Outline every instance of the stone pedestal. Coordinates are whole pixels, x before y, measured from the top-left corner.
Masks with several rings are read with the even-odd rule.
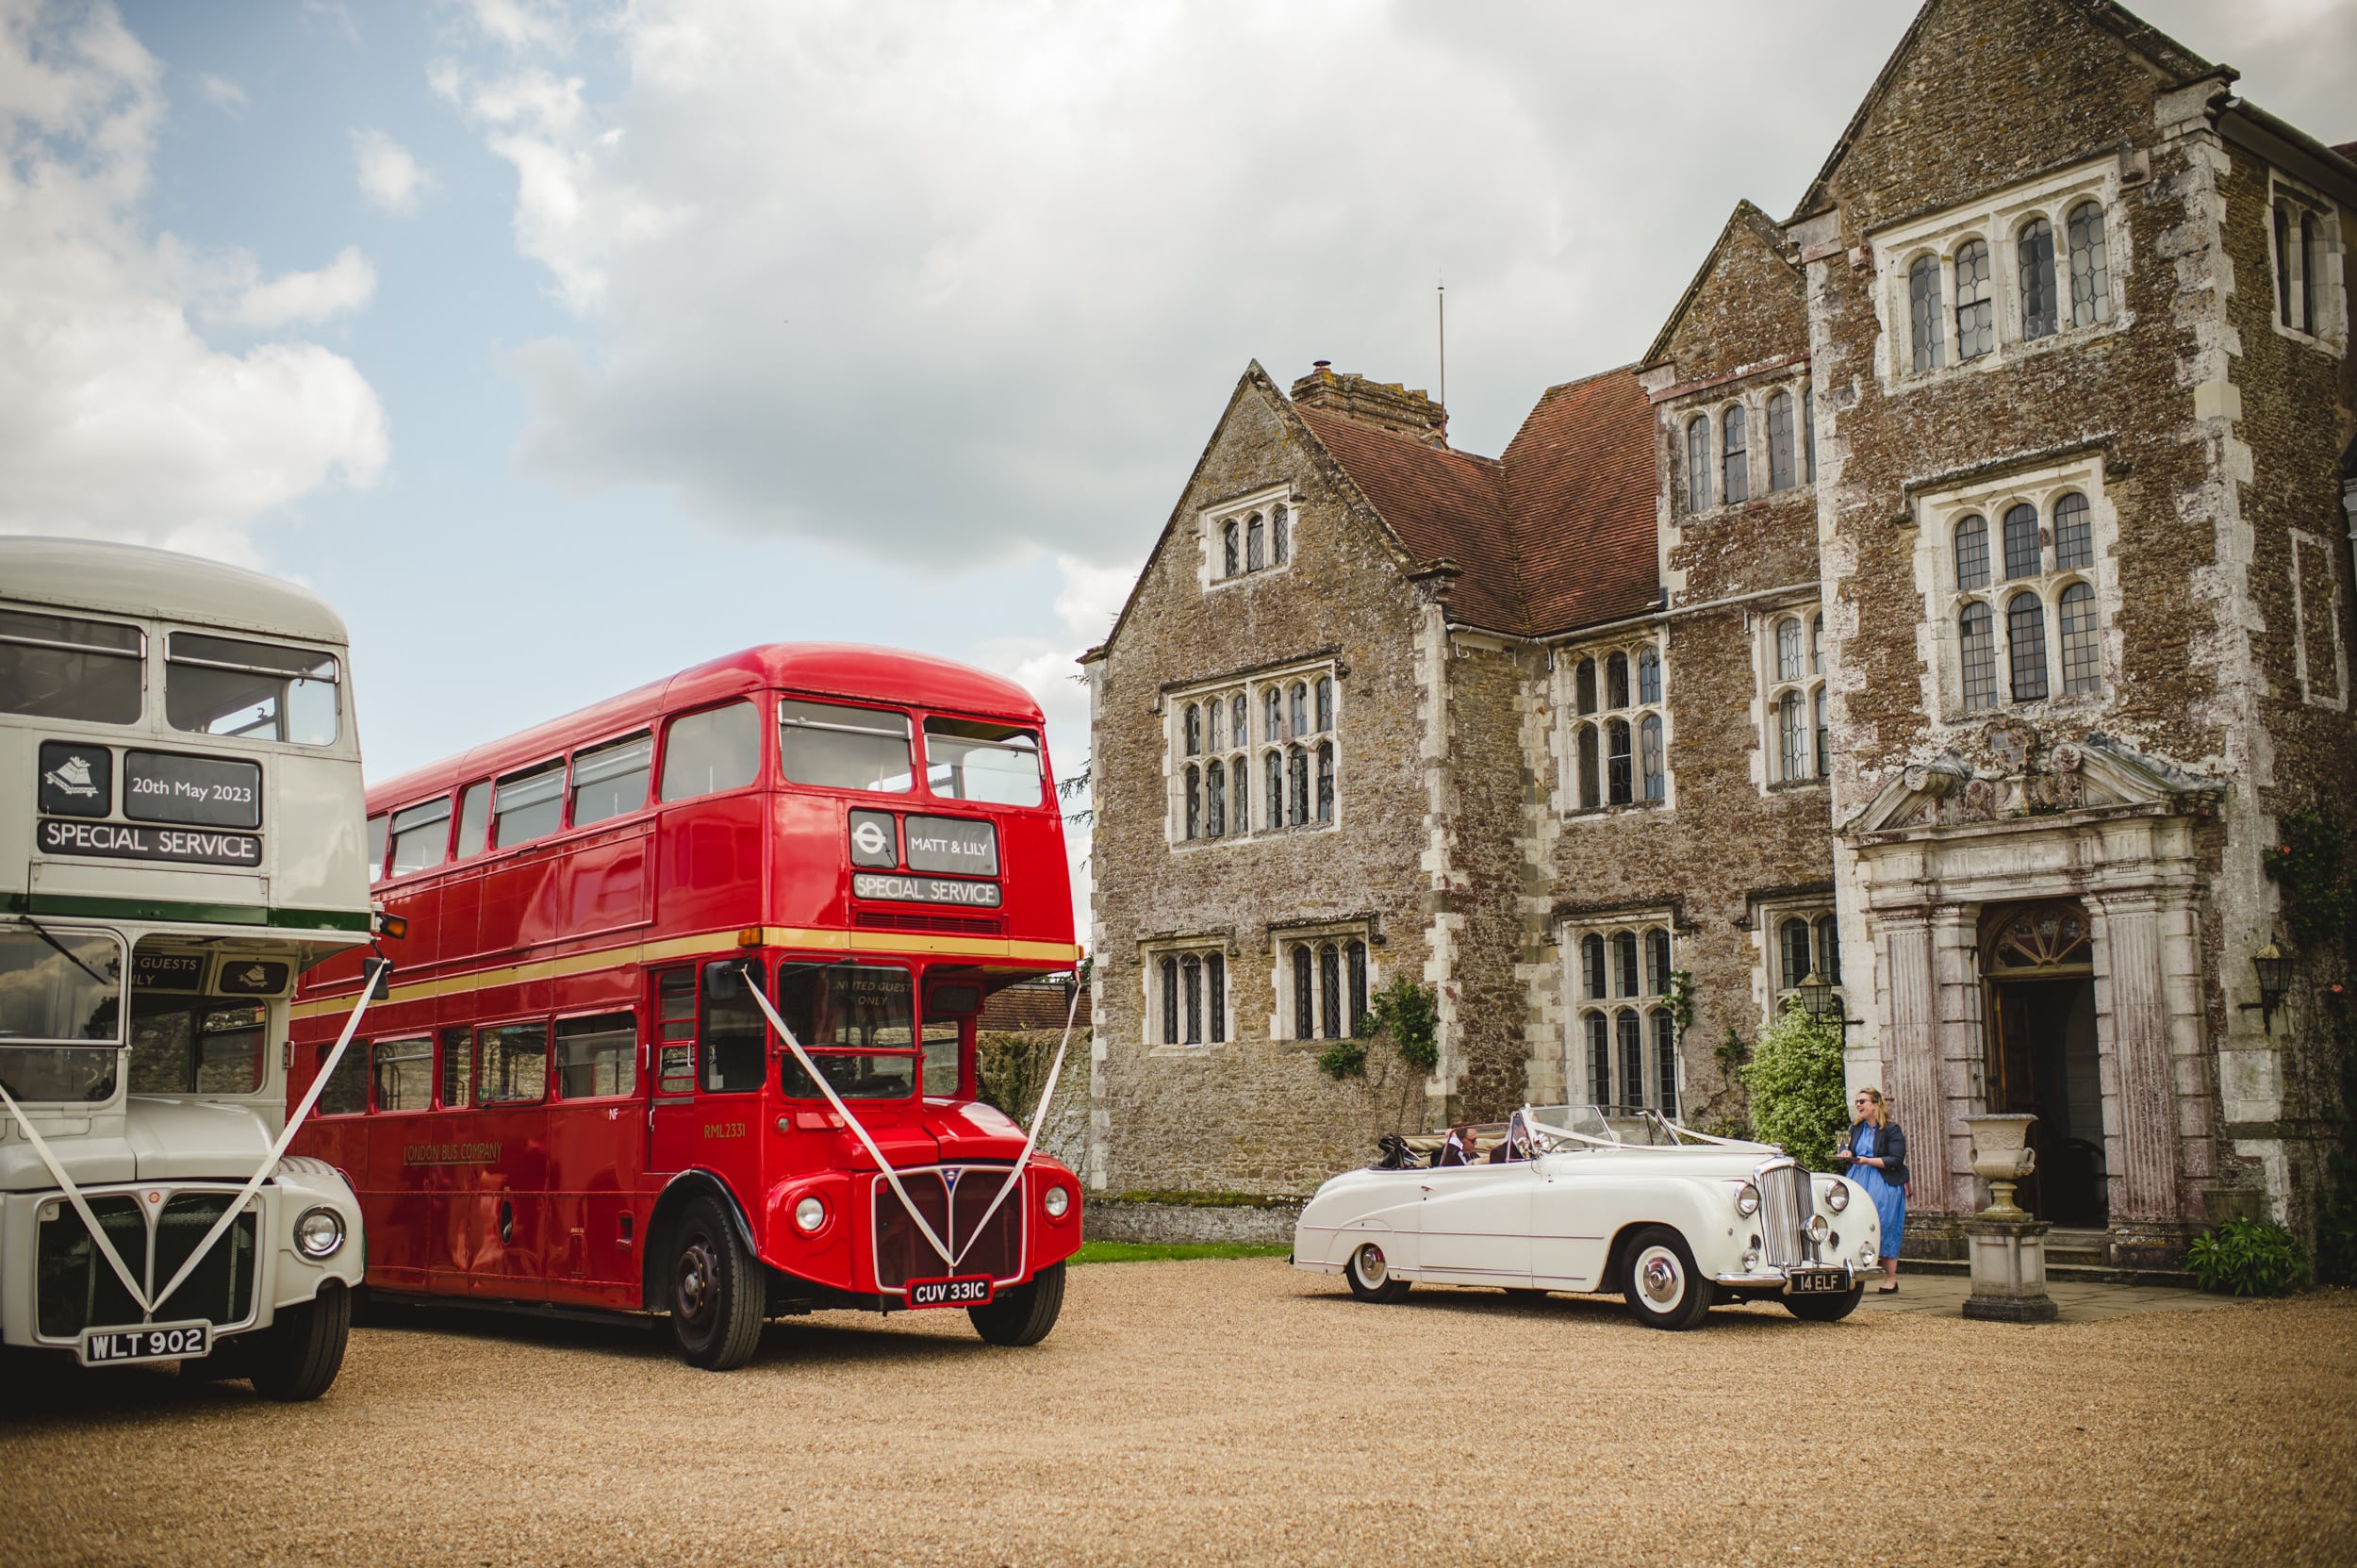
[[[2045,1322],[2056,1319],[2059,1310],[2047,1292],[2044,1253],[2045,1238],[2052,1227],[2044,1221],[1998,1219],[1976,1216],[1961,1222],[1968,1243],[1972,1291],[1962,1310],[1966,1318],[2010,1322]]]

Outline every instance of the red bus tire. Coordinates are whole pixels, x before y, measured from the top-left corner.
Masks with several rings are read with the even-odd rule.
[[[1030,1346],[1045,1339],[1058,1319],[1064,1294],[1065,1265],[1062,1261],[1038,1271],[1030,1282],[1003,1292],[986,1305],[966,1309],[978,1334],[990,1344],[1010,1346]]]
[[[727,1213],[709,1196],[694,1198],[684,1207],[671,1230],[671,1268],[667,1295],[673,1340],[681,1357],[689,1365],[715,1371],[733,1370],[748,1362],[757,1347],[766,1319],[766,1279],[758,1262],[746,1251]]]
[[[279,1309],[272,1327],[249,1337],[238,1346],[233,1363],[262,1397],[280,1402],[302,1402],[319,1398],[335,1380],[345,1354],[351,1319],[351,1296],[343,1285],[324,1284],[312,1301]]]

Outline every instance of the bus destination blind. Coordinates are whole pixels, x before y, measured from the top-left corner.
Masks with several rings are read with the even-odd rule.
[[[162,828],[146,825],[42,817],[39,822],[35,849],[44,854],[227,867],[259,869],[261,863],[261,837],[243,833]]]
[[[852,891],[857,898],[882,900],[961,905],[975,908],[997,909],[1001,904],[1001,891],[997,883],[936,877],[855,872],[852,881]]]

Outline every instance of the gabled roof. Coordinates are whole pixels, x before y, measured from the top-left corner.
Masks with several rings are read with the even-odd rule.
[[[1551,388],[1541,397],[1508,447],[1504,458],[1509,525],[1520,548],[1528,633],[1541,635],[1640,614],[1656,604],[1659,593],[1654,410],[1631,369],[1622,368]]]
[[[1755,234],[1797,273],[1799,270],[1797,251],[1785,237],[1782,227],[1747,199],[1739,201],[1718,238],[1640,362],[1640,367],[1657,364],[1667,353],[1670,340],[1703,287],[1718,266],[1724,252],[1739,231],[1747,229]]]
[[[2110,0],[2053,0],[2054,4],[2075,9],[2094,25],[2110,33],[2153,67],[2172,86],[2215,74],[2223,74],[2231,80],[2236,74],[2230,67],[2216,66]],[[1946,5],[1974,3],[1970,0],[1926,0],[1874,80],[1788,222],[1795,222],[1825,206],[1825,192],[1834,175],[1896,79],[1903,63],[1914,51],[1933,11]]]
[[[1448,601],[1453,617],[1497,630],[1520,630],[1525,620],[1522,586],[1498,462],[1382,430],[1317,408],[1296,407],[1297,414],[1419,566],[1445,558],[1461,569]]]

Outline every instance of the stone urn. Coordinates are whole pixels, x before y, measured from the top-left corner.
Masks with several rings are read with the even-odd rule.
[[[1977,1217],[1992,1220],[2021,1221],[2032,1217],[2015,1203],[2014,1197],[2019,1182],[2034,1171],[2036,1151],[2028,1145],[2029,1131],[2037,1116],[2028,1114],[1987,1114],[1965,1117],[1970,1134],[1970,1154],[1973,1171],[1990,1183],[1992,1203]]]

